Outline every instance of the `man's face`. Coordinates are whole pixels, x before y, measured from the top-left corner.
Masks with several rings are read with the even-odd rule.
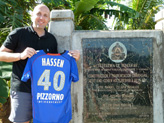
[[[35,8],[33,12],[31,17],[33,24],[33,28],[44,29],[48,23],[50,19],[50,12],[48,8],[49,7],[43,6],[39,6],[35,7]]]

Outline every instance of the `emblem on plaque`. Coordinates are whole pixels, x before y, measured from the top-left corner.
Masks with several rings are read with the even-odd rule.
[[[125,46],[123,46],[125,45],[120,42],[116,42],[114,43],[109,47],[108,54],[110,58],[112,61],[117,63],[121,62],[125,60],[127,56],[127,50]]]

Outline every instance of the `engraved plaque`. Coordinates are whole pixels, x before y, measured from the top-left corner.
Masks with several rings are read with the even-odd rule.
[[[153,38],[109,38],[99,39],[82,39],[83,51],[83,61],[84,91],[84,109],[83,113],[84,119],[84,123],[138,123],[153,123],[153,81],[152,77],[153,59],[153,46],[152,48]]]

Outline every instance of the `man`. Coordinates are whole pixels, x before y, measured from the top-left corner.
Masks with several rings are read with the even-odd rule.
[[[11,112],[9,118],[10,121],[17,123],[28,123],[31,119],[32,115],[31,96],[31,83],[30,81],[26,83],[22,82],[21,81],[21,77],[27,61],[27,58],[31,58],[35,53],[36,55],[36,50],[47,50],[51,53],[57,53],[57,43],[55,38],[52,34],[48,33],[45,29],[46,25],[49,23],[50,19],[50,11],[48,7],[42,4],[36,6],[31,14],[32,26],[26,27],[18,28],[12,31],[8,36],[3,44],[0,49],[0,61],[11,62],[13,62],[13,68],[11,80],[11,90],[10,94],[11,100]],[[72,55],[76,60],[76,61],[80,59],[80,54],[78,50],[70,51]]]

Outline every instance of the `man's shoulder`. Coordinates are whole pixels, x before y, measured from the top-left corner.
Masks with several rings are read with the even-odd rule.
[[[46,30],[45,30],[47,35],[53,36],[54,38],[54,35],[50,32],[49,32]]]
[[[26,26],[24,27],[18,27],[13,30],[26,30],[30,28],[30,26]]]
[[[24,27],[20,27],[16,28],[13,30],[12,29],[12,33],[25,31],[27,31],[31,28],[28,26]]]

